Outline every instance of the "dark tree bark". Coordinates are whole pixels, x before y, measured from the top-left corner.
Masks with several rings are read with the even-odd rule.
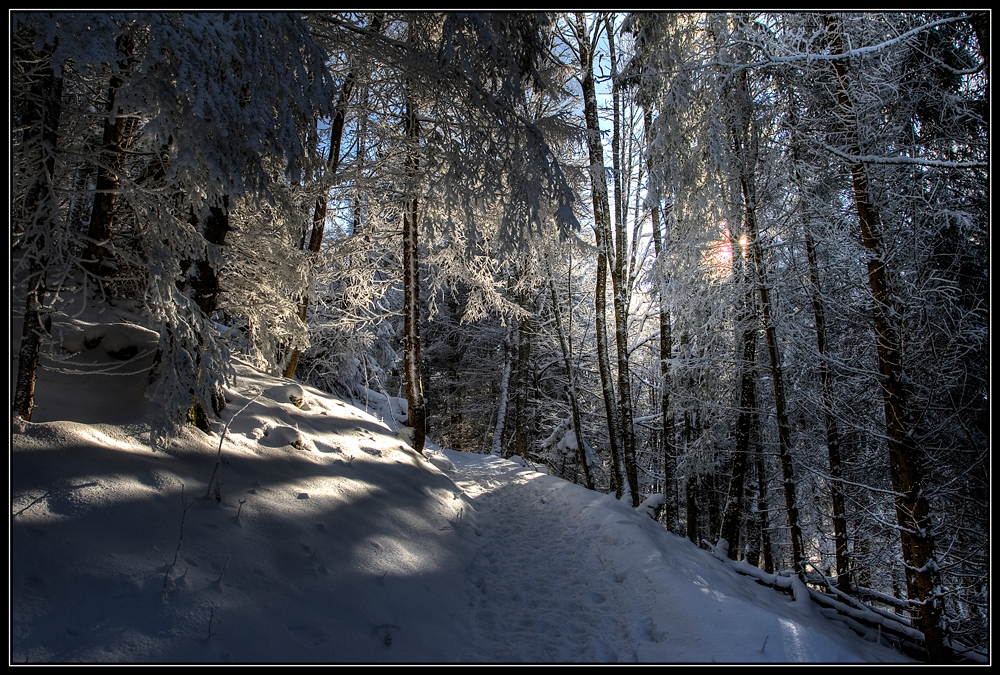
[[[661,518],[668,530],[676,532],[679,526],[678,519],[676,479],[676,450],[674,446],[674,424],[670,409],[671,382],[670,377],[670,360],[672,356],[671,314],[666,307],[667,298],[665,265],[660,260],[666,249],[667,239],[667,229],[665,221],[661,235],[661,221],[660,200],[658,196],[653,201],[651,212],[652,234],[656,259],[659,266],[657,277],[658,282],[660,339],[659,344],[660,374],[660,407],[663,431],[661,441],[664,475],[664,506]],[[644,125],[647,143],[651,137],[652,111],[647,107],[644,111]],[[651,184],[654,176],[654,152],[649,152],[647,156],[647,172]]]
[[[203,314],[207,321],[217,308],[220,289],[219,272],[207,258],[196,261],[185,261],[182,265],[185,280],[189,280],[192,298]],[[228,196],[224,196],[221,205],[209,207],[209,214],[201,234],[208,244],[220,247],[224,246],[226,236],[230,230]],[[210,425],[204,404],[195,396],[189,414],[190,422],[207,434],[210,430]],[[223,392],[218,389],[211,394],[211,405],[213,412],[217,415],[226,407]],[[198,217],[192,214],[189,220],[196,229],[199,224]],[[187,287],[187,283],[179,282],[178,286],[183,292]],[[199,355],[198,367],[201,367]]]
[[[335,181],[340,161],[340,155],[348,105],[356,84],[356,74],[352,71],[347,74],[339,92],[335,115],[331,128],[331,135],[329,153],[324,174],[320,184],[320,193],[315,202],[308,246],[303,248],[314,254],[320,253],[325,227],[329,191]],[[290,355],[288,362],[283,372],[284,377],[293,379],[302,350],[295,348]],[[304,325],[307,319],[309,302],[307,289],[299,300],[298,315]],[[375,13],[369,30],[377,33],[381,31],[383,19],[382,13]]]
[[[403,256],[404,320],[403,353],[404,381],[408,407],[407,426],[413,429],[412,446],[422,455],[426,436],[426,407],[422,383],[420,345],[419,223],[418,200],[416,194],[416,186],[419,170],[420,130],[417,104],[413,97],[411,80],[405,83],[405,133],[407,145],[405,165],[407,178],[410,188],[405,200],[403,219]],[[410,25],[410,42],[415,39],[414,28]]]
[[[211,317],[217,308],[220,289],[219,270],[214,268],[206,258],[195,263],[196,273],[191,280],[191,285],[194,292],[194,299],[206,317]],[[222,198],[222,205],[210,207],[203,232],[203,237],[209,244],[220,247],[225,246],[225,239],[231,228],[229,220],[229,200],[227,195]]]
[[[754,501],[757,494],[757,475],[754,452],[756,448],[753,438],[757,433],[757,417],[755,413],[751,420],[751,445],[753,449],[747,460],[747,471],[749,479],[744,482],[744,502],[746,511],[745,526],[746,533],[744,546],[745,558],[749,564],[756,566],[760,565],[762,529],[759,513],[759,504]]]
[[[124,33],[116,40],[116,47],[121,57],[118,63],[119,70],[111,77],[107,95],[101,150],[97,167],[96,187],[88,231],[88,244],[83,255],[83,267],[101,282],[102,286],[107,290],[106,278],[110,270],[104,267],[110,253],[106,245],[112,236],[117,192],[120,186],[127,148],[133,136],[134,121],[125,118],[121,109],[116,110],[116,94],[125,83],[125,77],[132,66],[134,42],[130,35]]]
[[[568,396],[570,400],[573,423],[578,452],[578,460],[584,475],[585,486],[592,490],[594,486],[587,461],[581,428],[581,422],[574,373],[571,356],[571,348],[566,331],[563,325],[559,300],[555,288],[551,266],[549,266],[548,275],[548,282],[558,335],[569,387]]]
[[[989,43],[989,27],[990,17],[988,12],[976,12],[971,14],[970,21],[974,29],[984,63],[984,70],[987,81],[987,101],[988,97],[989,76],[990,72],[989,59],[990,48]]]
[[[701,501],[707,506],[709,538],[713,540],[717,538],[721,529],[721,516],[717,485],[718,480],[717,475],[717,469],[713,466],[707,474],[703,476],[700,484],[703,499]]]
[[[800,192],[800,210],[806,247],[819,362],[818,367],[822,393],[825,426],[831,481],[831,495],[835,543],[835,561],[838,578],[838,589],[849,592],[850,580],[845,496],[841,482],[843,470],[840,452],[840,437],[834,410],[833,380],[827,360],[827,343],[825,314],[816,249],[806,210],[806,187],[800,172],[800,150],[796,122],[796,102],[793,95],[789,108],[789,118],[792,131],[792,151],[794,176]]]
[[[45,269],[46,263],[44,233],[54,230],[53,215],[56,205],[54,190],[55,158],[59,139],[58,128],[60,118],[63,80],[55,74],[51,61],[56,45],[46,45],[38,55],[27,47],[19,47],[14,54],[14,58],[38,65],[28,87],[27,97],[24,101],[23,119],[29,122],[24,143],[26,147],[37,146],[41,154],[37,178],[25,196],[23,209],[29,234],[25,249],[31,257],[21,343],[18,355],[18,371],[14,394],[13,412],[23,420],[30,421],[33,409],[41,335],[48,332],[47,321],[42,315],[46,292],[45,285]]]
[[[760,533],[762,562],[764,571],[768,573],[774,573],[774,567],[772,547],[770,532],[770,523],[768,503],[768,479],[760,435],[759,413],[755,410],[751,421],[753,456],[756,476],[757,504],[755,515]]]
[[[529,315],[520,320],[517,335],[517,362],[515,388],[516,396],[515,407],[515,453],[523,458],[527,458],[528,438],[527,426],[528,422],[528,389],[530,382],[529,372],[531,353],[531,348]],[[527,308],[528,299],[526,293],[521,299],[522,306]]]
[[[348,102],[355,86],[356,77],[352,71],[344,78],[338,98],[337,109],[331,129],[331,136],[329,154],[323,179],[321,182],[320,195],[316,198],[310,234],[306,250],[315,254],[320,253],[325,227],[329,190],[334,181],[339,166],[342,141]],[[293,378],[302,352],[299,348],[294,348],[283,373],[285,378]],[[304,291],[299,301],[298,312],[299,319],[305,324],[307,319],[309,302],[308,291]]]
[[[924,453],[917,443],[907,387],[904,381],[902,346],[895,317],[903,315],[890,289],[880,213],[870,195],[867,170],[862,162],[851,162],[850,167],[862,240],[868,254],[867,271],[873,302],[874,325],[886,428],[891,484],[895,494],[895,508],[914,627],[924,632],[929,661],[936,662],[944,661],[943,599],[939,597],[940,575],[935,557],[934,529],[926,494],[927,484],[924,469]],[[857,120],[849,88],[846,64],[842,58],[831,61],[835,74],[839,118],[845,132],[846,152],[854,156],[861,156]],[[831,54],[843,54],[844,50],[838,18],[824,15]]]
[[[723,513],[720,537],[728,542],[729,546],[728,556],[735,561],[741,559],[738,544],[740,523],[743,512],[744,481],[748,468],[752,423],[756,405],[755,374],[757,335],[756,327],[752,325],[755,319],[752,292],[749,283],[745,282],[747,289],[744,300],[744,322],[739,405],[735,436],[736,443],[732,466],[731,479]]]
[[[686,500],[685,504],[686,522],[686,535],[689,540],[697,545],[699,540],[698,535],[698,521],[699,517],[698,498],[698,483],[696,475],[688,475],[686,483]]]
[[[744,228],[760,301],[761,313],[769,357],[778,429],[779,453],[783,477],[784,494],[791,541],[793,570],[800,575],[804,573],[802,537],[791,457],[791,436],[780,356],[770,294],[756,220],[757,198],[754,173],[756,161],[757,131],[751,120],[752,102],[750,98],[747,71],[742,71],[733,78],[733,91],[736,101],[736,119],[729,127],[739,171],[739,179],[743,198]]]

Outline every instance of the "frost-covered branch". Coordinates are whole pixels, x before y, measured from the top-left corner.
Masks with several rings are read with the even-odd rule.
[[[918,158],[902,156],[891,157],[872,155],[853,155],[828,145],[821,144],[822,148],[842,159],[855,163],[899,165],[914,165],[934,167],[962,169],[979,168],[989,168],[989,162],[972,161],[968,162],[961,162]]]

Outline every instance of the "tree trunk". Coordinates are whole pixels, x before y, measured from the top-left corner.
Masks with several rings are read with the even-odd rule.
[[[819,373],[821,384],[831,482],[831,492],[835,538],[835,556],[838,579],[838,588],[846,593],[850,588],[848,547],[848,539],[845,498],[842,480],[842,463],[841,459],[839,433],[834,410],[834,401],[832,375],[826,360],[826,335],[825,314],[820,287],[819,273],[814,241],[807,222],[805,225],[805,237],[812,289],[817,345],[819,357]]]
[[[755,466],[753,452],[747,459],[748,475],[753,477],[749,480],[744,481],[744,503],[746,507],[747,515],[745,523],[746,533],[744,548],[746,561],[756,567],[760,565],[762,528],[758,511],[760,506],[754,501],[757,490]],[[756,430],[752,428],[756,424],[756,419],[751,419],[751,438]]]
[[[986,77],[987,91],[987,102],[989,99],[988,93],[989,89],[989,76],[990,72],[989,63],[989,28],[990,16],[988,12],[976,12],[971,14],[970,21],[974,29],[984,63],[984,72]]]
[[[620,96],[617,89],[612,89],[613,108],[613,140],[612,145],[613,159],[615,214],[614,263],[611,267],[619,389],[619,406],[621,410],[621,424],[626,473],[634,506],[638,506],[641,500],[638,490],[638,484],[632,402],[628,342],[629,290],[626,280],[626,253],[629,247],[626,228],[621,183],[620,156]],[[612,22],[607,22],[608,45],[612,74],[616,74],[616,66]],[[588,130],[599,134],[595,96],[593,115],[587,116]],[[606,231],[605,241],[610,244],[611,240],[610,233]],[[592,72],[592,55],[588,70]],[[595,85],[591,76],[590,87]],[[599,166],[603,167],[603,154]],[[600,178],[604,180],[603,169]]]
[[[800,210],[806,246],[819,361],[818,367],[821,386],[831,483],[831,495],[835,541],[835,557],[839,589],[847,593],[850,588],[846,508],[843,488],[839,433],[834,411],[833,383],[826,356],[826,325],[816,250],[806,210],[805,184],[799,170],[799,145],[796,130],[796,101],[790,101],[790,125],[792,129],[792,151],[794,175],[800,191]]]
[[[755,217],[752,209],[747,210],[747,227],[750,248],[758,282],[765,333],[769,356],[777,419],[779,447],[779,455],[782,471],[784,494],[792,548],[792,566],[797,575],[804,573],[803,564],[804,559],[801,528],[799,523],[794,474],[790,455],[791,443],[791,436],[784,390],[784,384],[780,358],[767,283],[764,274],[764,267],[755,222]],[[750,186],[744,180],[744,192]],[[753,204],[750,197],[747,204]]]
[[[346,117],[347,105],[355,85],[355,75],[351,71],[342,84],[338,100],[335,118],[331,127],[331,138],[326,170],[321,183],[320,194],[316,199],[307,251],[317,255],[321,249],[326,219],[328,194],[339,166],[341,146]],[[283,373],[286,378],[293,378],[301,353],[300,348],[294,348]],[[309,292],[306,288],[299,301],[298,312],[299,319],[305,324],[307,319],[309,300]]]
[[[528,371],[530,360],[531,345],[529,331],[529,317],[525,316],[520,322],[518,330],[517,359],[516,402],[515,431],[515,453],[526,459],[528,442],[527,424],[528,388],[530,380]],[[522,297],[522,306],[527,305],[527,297]]]
[[[709,539],[713,540],[718,538],[721,528],[721,524],[719,503],[717,485],[718,480],[717,475],[717,470],[714,465],[704,477],[700,484],[704,497],[703,501],[707,506]]]
[[[580,55],[586,122],[588,130],[589,169],[595,222],[595,234],[598,251],[597,287],[595,301],[595,310],[598,322],[598,347],[600,352],[605,309],[604,296],[606,279],[604,272],[612,245],[611,219],[597,108],[595,82],[593,74],[593,53],[587,34],[583,13],[576,13],[576,26]],[[627,336],[622,324],[625,317],[621,310],[620,284],[612,268],[613,301],[615,306],[616,328],[616,343],[619,359],[619,406],[622,416],[621,427],[610,420],[617,420],[618,414],[609,414],[609,430],[612,440],[613,460],[618,467],[618,450],[615,446],[618,437],[622,440],[621,457],[624,461],[627,479],[633,506],[640,504],[638,489],[637,470],[635,463],[634,436],[630,432],[632,420],[626,345]],[[608,398],[610,383],[604,385],[604,373],[602,369],[602,382],[606,399],[606,407],[613,407],[613,398]],[[599,352],[599,360],[603,360]]]
[[[768,573],[774,573],[774,568],[772,546],[770,532],[770,523],[768,501],[768,484],[763,449],[760,436],[759,413],[755,410],[753,414],[751,426],[752,432],[752,441],[757,483],[757,503],[756,514],[761,540],[761,552],[763,560],[763,570]]]
[[[84,268],[102,282],[103,288],[107,290],[106,277],[110,271],[103,266],[110,253],[105,245],[111,237],[116,197],[125,160],[125,153],[132,137],[131,128],[134,124],[127,124],[121,110],[114,116],[117,90],[126,83],[121,75],[116,74],[111,77],[107,97],[100,160],[97,167],[96,189],[88,231],[88,244],[83,254]],[[130,35],[122,34],[116,41],[117,50],[123,56],[118,65],[121,72],[127,72],[131,67],[134,43]]]
[[[660,256],[665,254],[667,239],[667,229],[665,221],[662,236],[660,229],[661,216],[659,195],[654,195],[651,211],[652,235],[656,259],[656,277],[658,290],[660,338],[659,347],[660,371],[660,406],[663,430],[661,441],[664,475],[664,507],[661,517],[668,530],[676,532],[679,526],[678,521],[676,478],[676,452],[673,439],[674,431],[673,419],[670,412],[670,395],[671,391],[670,370],[670,360],[672,356],[672,343],[670,313],[667,307],[667,283],[665,265]],[[651,137],[652,111],[647,107],[644,111],[644,124],[647,146]],[[654,179],[654,153],[650,151],[647,155],[647,171],[649,184],[651,187]]]
[[[874,304],[873,311],[885,417],[891,484],[896,495],[895,505],[907,582],[907,593],[912,607],[913,625],[924,633],[929,660],[936,663],[944,661],[943,604],[940,594],[940,575],[935,557],[935,541],[926,490],[923,451],[917,444],[904,376],[902,347],[895,318],[902,315],[890,288],[880,215],[870,196],[868,175],[863,163],[855,161],[850,164],[856,205],[863,243],[868,254],[867,271]],[[861,154],[857,121],[849,91],[846,66],[843,60],[833,60],[840,117],[844,127],[847,154],[857,156]],[[832,55],[844,54],[839,21],[829,15],[824,15]]]
[[[203,314],[206,320],[210,320],[217,307],[220,289],[219,270],[214,267],[209,260],[212,256],[194,262],[187,261],[183,264],[184,278],[189,280],[193,299]],[[225,237],[231,228],[229,222],[229,196],[223,196],[221,207],[215,206],[210,207],[202,235],[207,243],[221,248],[225,243]],[[210,432],[210,426],[205,407],[196,396],[188,413],[191,423],[206,433]],[[223,392],[217,389],[211,394],[211,406],[216,416],[226,407]],[[198,227],[198,218],[192,214],[191,222],[194,227]],[[197,368],[201,368],[200,356],[197,356]],[[179,287],[183,290],[187,285],[179,282]],[[193,264],[194,274],[187,273]]]
[[[196,272],[191,281],[195,301],[206,317],[210,318],[217,308],[220,289],[219,276],[219,271],[212,266],[208,259],[203,259],[195,262]],[[229,201],[228,196],[223,196],[222,205],[210,207],[203,234],[204,238],[209,244],[220,247],[224,246],[226,236],[231,229],[229,221]]]
[[[504,362],[504,366],[500,384],[500,391],[497,415],[493,440],[491,448],[491,454],[498,457],[502,456],[502,438],[504,430],[508,399],[508,391],[512,365],[512,359],[510,341],[509,335],[503,344]]]
[[[724,509],[720,537],[729,543],[728,556],[735,561],[741,558],[737,542],[743,508],[744,480],[748,469],[748,460],[750,448],[751,424],[756,405],[755,374],[757,331],[754,322],[754,312],[752,292],[749,283],[746,283],[747,290],[744,300],[744,322],[739,410],[735,435],[736,444],[728,493]]]
[[[698,520],[699,516],[698,501],[698,484],[696,475],[688,475],[686,483],[686,536],[694,544],[698,545]]]
[[[21,343],[18,355],[18,371],[14,394],[13,412],[23,420],[30,421],[33,410],[41,334],[48,331],[42,313],[45,295],[45,268],[48,260],[44,252],[48,247],[45,239],[55,229],[54,214],[57,204],[54,192],[55,157],[59,138],[58,132],[61,110],[62,78],[56,76],[51,61],[56,46],[46,45],[40,55],[26,49],[25,60],[42,63],[30,85],[24,118],[32,123],[24,134],[36,137],[24,141],[26,148],[37,142],[42,154],[37,178],[25,196],[23,212],[27,218],[26,229],[35,231],[29,235],[25,253],[31,256]]]
[[[744,204],[744,227],[760,298],[761,310],[769,356],[778,429],[779,455],[782,469],[784,493],[791,540],[793,570],[800,575],[804,573],[802,534],[799,522],[793,469],[790,455],[791,440],[780,354],[778,346],[770,296],[756,221],[757,194],[754,179],[755,152],[757,128],[751,122],[751,105],[746,70],[735,75],[733,87],[737,103],[736,118],[730,127],[735,156],[739,167],[739,177]],[[733,255],[737,252],[734,246]]]
[[[315,202],[311,229],[307,251],[316,254],[320,253],[325,227],[329,191],[335,182],[340,160],[340,154],[348,104],[356,84],[356,75],[352,70],[346,76],[339,92],[335,115],[331,128],[330,146],[326,169],[320,182],[320,193]],[[289,379],[293,378],[301,355],[301,350],[294,347],[282,375]],[[304,325],[307,319],[309,300],[309,289],[305,289],[299,302],[298,315]],[[384,18],[383,13],[373,13],[370,30],[376,33],[381,31]]]
[[[571,349],[568,343],[567,335],[562,322],[560,305],[555,288],[551,266],[549,264],[548,275],[548,282],[560,345],[569,385],[568,395],[570,400],[574,431],[578,453],[578,459],[584,475],[585,486],[593,491],[594,487],[586,456],[585,447],[582,435],[577,393],[575,383],[574,371],[571,360]]]
[[[408,406],[407,426],[413,429],[412,447],[422,454],[426,435],[426,407],[422,383],[420,348],[420,308],[418,199],[415,194],[419,167],[418,155],[420,139],[418,115],[418,109],[407,82],[405,120],[405,130],[407,143],[406,169],[410,192],[405,201],[403,220],[403,255],[404,321],[403,354],[405,387]]]

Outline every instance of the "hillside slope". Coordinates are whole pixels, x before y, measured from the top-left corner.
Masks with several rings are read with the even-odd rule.
[[[670,534],[645,515],[609,497],[499,458],[429,448],[425,457],[405,445],[373,393],[371,414],[317,390],[265,375],[241,362],[222,417],[229,425],[220,449],[221,423],[210,436],[189,427],[162,452],[148,447],[152,410],[142,395],[147,367],[142,357],[120,362],[99,345],[42,364],[34,422],[12,426],[10,575],[12,663],[63,662],[747,662],[907,662],[893,650],[862,640],[843,625],[736,574],[709,554]],[[107,346],[150,339],[146,331],[114,323]],[[220,457],[221,503],[208,485]]]

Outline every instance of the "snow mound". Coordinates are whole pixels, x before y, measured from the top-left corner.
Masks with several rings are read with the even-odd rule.
[[[309,410],[304,388],[296,382],[268,388],[264,393],[265,397],[273,401],[281,403],[290,403],[297,408],[304,410]]]
[[[138,355],[154,351],[158,347],[159,336],[156,332],[134,324],[122,323],[93,325],[63,337],[62,348],[73,355],[89,350],[93,350],[100,346],[105,354],[117,360],[130,360]]]
[[[452,461],[445,456],[440,447],[426,438],[423,453],[425,458],[432,464],[442,471],[449,473],[455,471],[455,466]]]
[[[311,450],[312,448],[307,445],[306,440],[299,430],[289,426],[283,425],[263,428],[263,435],[258,439],[258,443],[265,446],[277,448],[289,446],[299,450]]]
[[[664,495],[659,493],[654,493],[645,498],[639,506],[635,507],[637,512],[644,514],[655,520],[657,516],[659,509],[664,503]]]

